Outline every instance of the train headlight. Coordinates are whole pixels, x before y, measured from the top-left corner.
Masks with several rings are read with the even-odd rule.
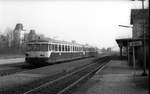
[[[40,56],[44,56],[42,53]]]
[[[30,55],[26,53],[25,56],[29,56]]]

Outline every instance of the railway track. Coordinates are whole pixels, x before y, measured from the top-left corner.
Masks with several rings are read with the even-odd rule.
[[[89,66],[90,69],[91,63],[88,61],[86,60],[90,60],[92,61],[94,60],[94,62],[100,62],[98,63],[94,63],[92,64],[93,68],[91,68],[92,71],[94,67],[95,70],[96,66],[102,65],[101,64],[101,62],[103,62],[109,59],[107,58],[101,57],[103,58],[96,59],[96,60],[91,58],[92,59],[88,59],[79,61],[75,61],[74,64],[72,61],[73,65],[72,67],[71,61],[70,63],[66,63],[65,66],[67,65],[68,67],[65,68],[65,70],[61,70],[63,71],[57,73],[53,73],[53,75],[50,75],[46,74],[48,75],[44,77],[37,80],[32,81],[27,83],[25,83],[21,85],[14,84],[12,88],[6,88],[0,87],[0,93],[3,94],[12,94],[13,91],[13,94],[31,94],[27,92],[31,91],[32,91],[32,90],[42,86],[47,83],[55,81],[57,79],[61,79],[61,78],[66,76],[67,75],[72,74],[76,72],[77,72],[77,70],[81,70],[79,73],[78,71],[77,75],[78,73],[80,74],[81,71],[81,74],[82,72],[81,68],[82,69],[83,69]],[[49,90],[45,90],[46,88],[41,87],[43,88],[42,91],[40,91],[33,94],[45,94],[46,92],[44,93],[44,91],[48,91]],[[78,75],[72,78],[75,78],[79,76],[81,79],[82,77],[80,76],[84,76],[85,74],[86,72],[86,74],[90,72],[91,71],[86,71],[85,73],[84,71],[82,75],[81,75]],[[72,81],[66,80],[67,81],[72,82],[70,83],[74,82],[73,83],[79,78],[76,79]],[[60,65],[58,64],[59,67],[58,68],[62,66],[64,67],[64,64],[61,65],[60,63]],[[38,69],[34,69],[37,70],[42,69],[40,68]],[[75,67],[76,63],[78,66]],[[63,89],[68,86],[68,85],[63,88]],[[48,92],[48,94],[51,94],[51,91],[50,93]],[[75,68],[72,68],[73,66]],[[88,62],[90,63],[85,63]],[[48,67],[47,65],[46,68]],[[62,82],[64,81],[59,81]],[[53,93],[56,94],[58,93]],[[82,63],[83,61],[83,65]],[[78,64],[79,62],[79,66]],[[71,64],[71,66],[69,65]],[[23,67],[25,67],[24,65]],[[55,68],[57,68],[56,66]],[[32,73],[32,70],[31,71]],[[43,71],[44,73],[44,70]],[[71,76],[70,77],[71,79]],[[49,85],[48,86],[49,88]]]
[[[57,78],[57,79],[47,82],[37,87],[23,93],[24,94],[70,94],[73,87],[74,87],[81,82],[87,79],[92,76],[95,72],[104,66],[110,59],[110,57],[105,57],[99,60],[95,60],[98,62],[94,63],[93,63],[78,69],[71,72],[67,74]]]
[[[25,71],[38,68],[51,65],[53,65],[55,64],[51,64],[43,65],[45,64],[41,65],[36,65],[36,66],[29,64],[27,64],[23,62],[21,63],[7,64],[0,65],[0,77],[5,76],[19,72]],[[86,59],[88,57],[83,57],[85,58],[80,58],[66,61],[65,61],[54,63],[57,64],[65,63],[78,60]]]

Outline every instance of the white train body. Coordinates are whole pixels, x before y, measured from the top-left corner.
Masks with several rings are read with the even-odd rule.
[[[41,40],[43,41],[36,41],[28,42],[27,44],[27,48],[26,55],[25,59],[27,63],[35,64],[44,63],[53,63],[61,61],[71,60],[72,59],[81,58],[85,57],[94,56],[96,52],[96,50],[94,50],[94,48],[78,44],[65,42],[59,41],[45,41]]]

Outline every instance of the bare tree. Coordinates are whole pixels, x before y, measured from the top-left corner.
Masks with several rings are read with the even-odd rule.
[[[5,32],[7,39],[7,47],[10,48],[12,47],[13,35],[13,30],[9,27],[7,27],[5,31]]]
[[[15,48],[20,48],[21,46],[21,32],[23,29],[23,25],[19,23],[17,24],[16,25],[16,26],[14,30],[13,31],[13,43]]]
[[[35,30],[32,29],[32,31],[31,29],[28,35],[28,41],[31,41],[36,39],[36,35]]]

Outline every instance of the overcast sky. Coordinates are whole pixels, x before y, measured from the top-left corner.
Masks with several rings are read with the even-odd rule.
[[[133,8],[141,8],[141,2],[137,1],[135,2],[128,0],[115,0],[77,0],[79,1],[73,0],[32,0],[21,0],[23,1],[15,0],[0,0],[0,32],[4,32],[4,30],[8,27],[14,29],[16,23],[22,23],[24,26],[24,30],[25,28],[28,32],[30,29],[35,29],[37,33],[43,34],[48,37],[68,41],[75,40],[80,43],[87,43],[91,45],[96,46],[100,48],[105,47],[114,47],[118,50],[117,44],[115,40],[117,38],[131,37],[131,29],[129,28],[125,28],[117,26],[120,25],[130,25],[130,9]],[[149,5],[146,2],[145,6]]]

